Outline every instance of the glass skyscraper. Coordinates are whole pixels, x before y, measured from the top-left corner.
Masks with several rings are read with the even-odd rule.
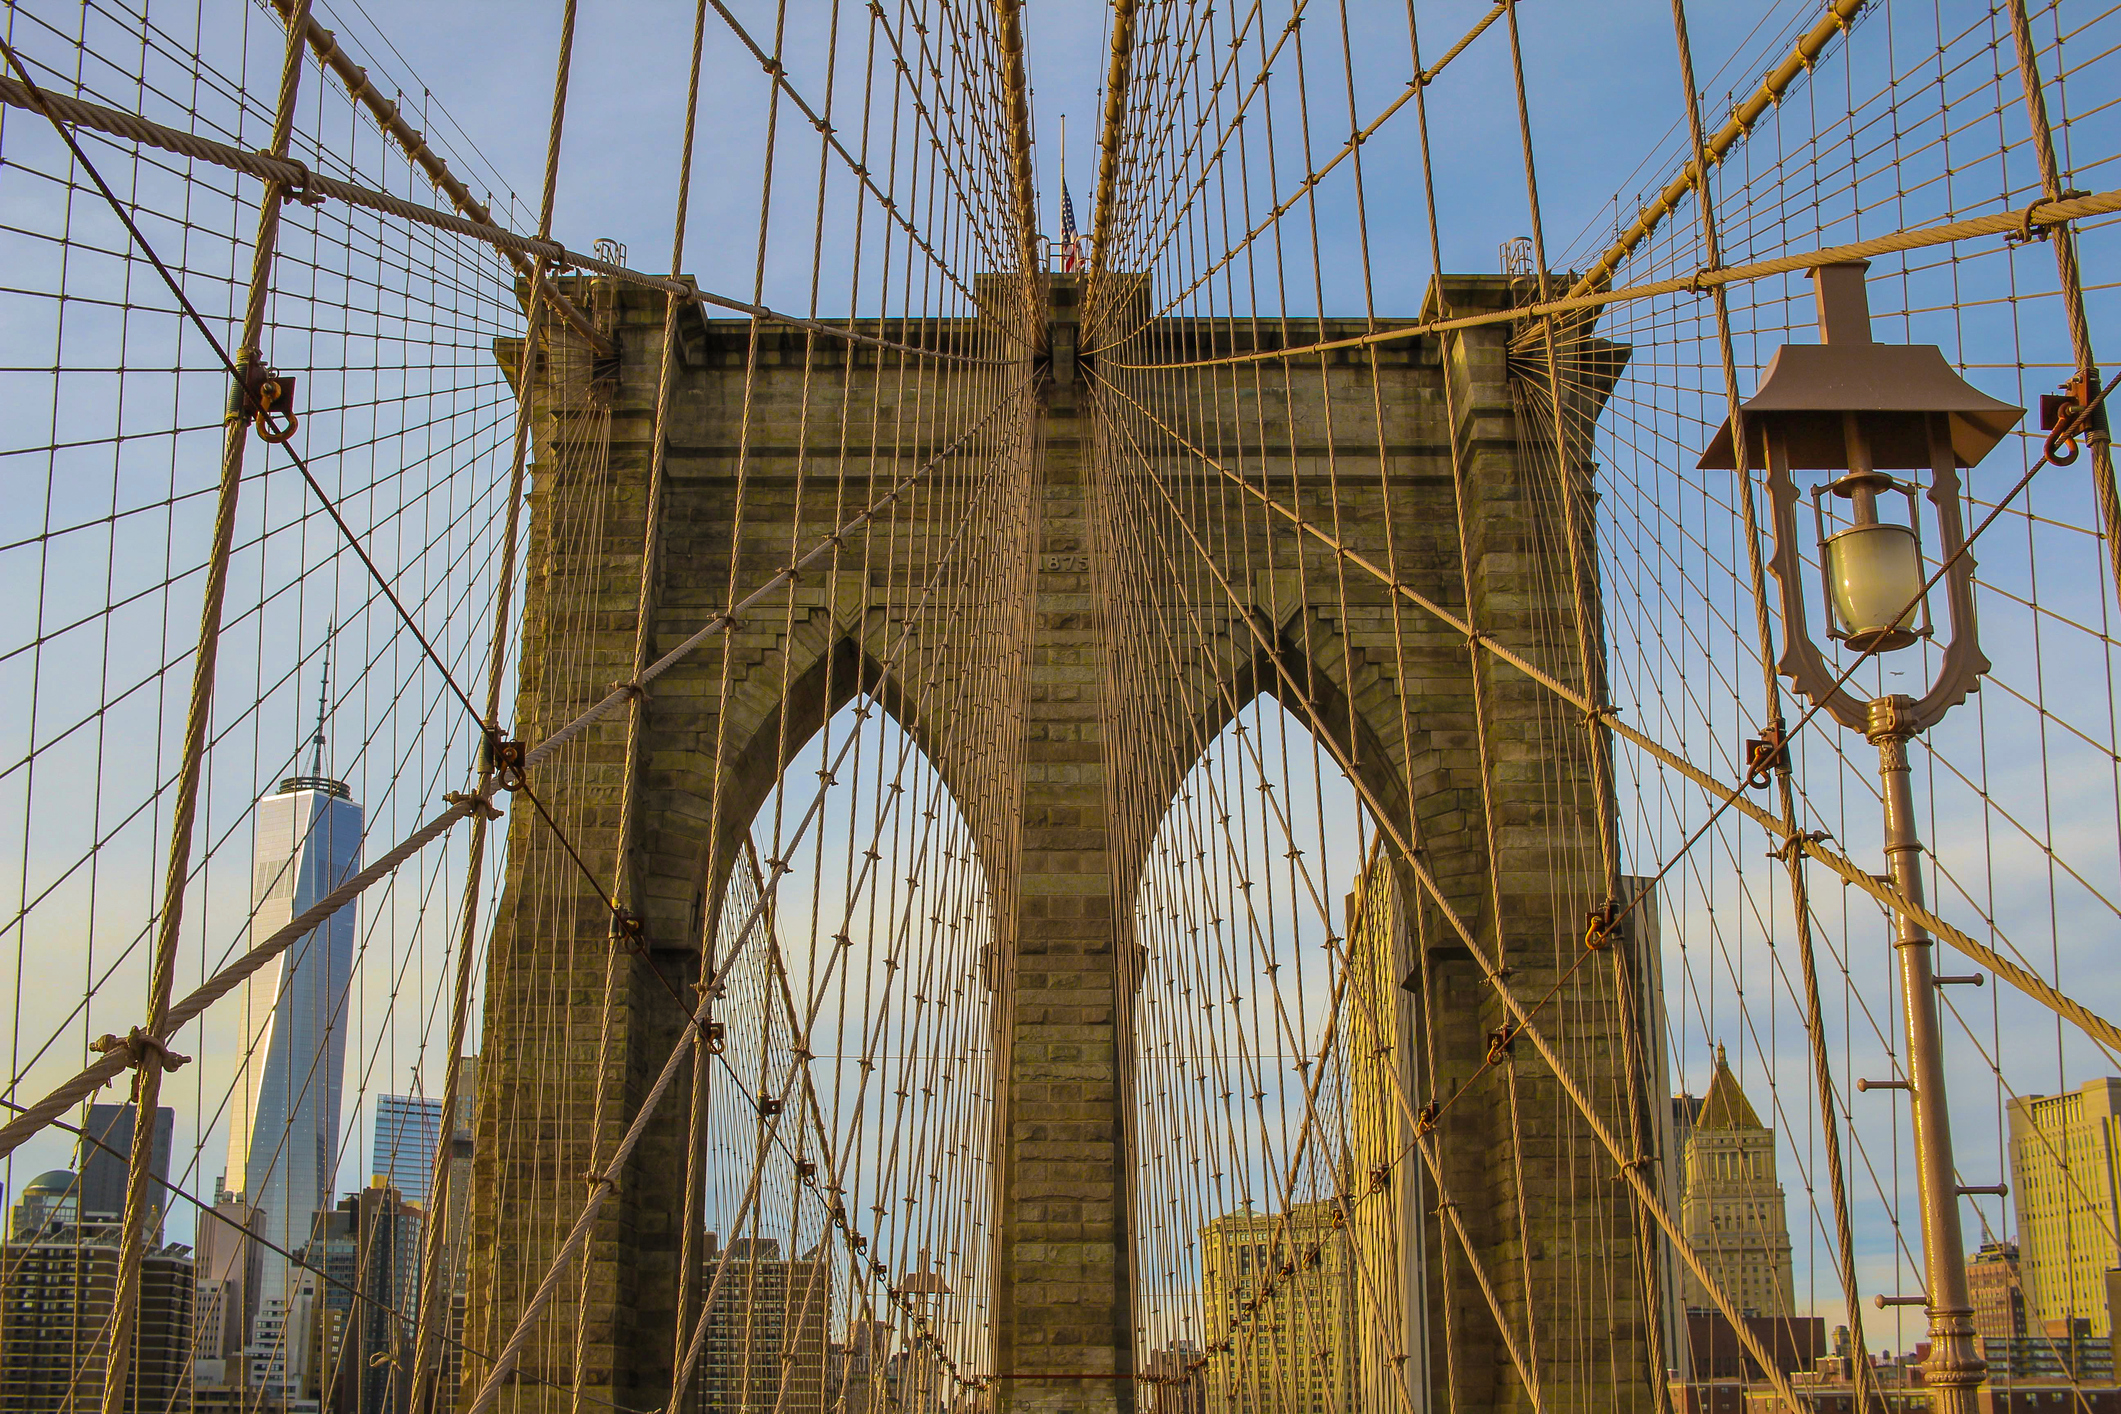
[[[241,1077],[233,1095],[227,1187],[255,1209],[255,1231],[285,1251],[299,1251],[309,1242],[317,1213],[333,1208],[351,972],[358,908],[350,903],[247,980],[243,1003],[245,1050]],[[255,944],[282,927],[358,870],[364,812],[344,783],[315,774],[288,778],[257,806],[254,846],[252,939]],[[262,1257],[256,1288],[246,1303],[253,1338],[248,1352],[251,1383],[283,1396],[300,1391],[302,1350],[291,1339],[309,1299],[286,1259],[268,1250]],[[316,740],[321,768],[322,727]]]
[[[387,1178],[404,1200],[426,1206],[432,1191],[433,1162],[441,1133],[441,1099],[390,1095],[376,1096],[376,1105],[371,1175]]]

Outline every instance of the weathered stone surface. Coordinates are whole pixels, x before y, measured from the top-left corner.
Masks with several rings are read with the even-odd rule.
[[[1132,1214],[1130,929],[1142,850],[1199,750],[1257,693],[1272,693],[1321,724],[1377,812],[1418,844],[1437,889],[1526,997],[1538,997],[1574,959],[1583,913],[1601,897],[1594,784],[1582,727],[1525,676],[1470,653],[1464,636],[1267,516],[1227,479],[1177,456],[1163,466],[1226,545],[1227,594],[1208,580],[1183,625],[1110,582],[1113,526],[1099,521],[1103,444],[1133,418],[1071,368],[1047,369],[1028,427],[1027,585],[1025,657],[999,668],[924,648],[888,668],[925,686],[964,671],[1014,674],[959,695],[990,715],[931,753],[982,845],[1005,947],[993,1257],[998,1407],[1013,1411],[1131,1411],[1137,1407]],[[612,954],[606,910],[519,808],[486,992],[469,1341],[489,1351],[504,1342],[584,1198],[583,1175],[611,1151],[671,1047],[735,846],[789,757],[840,706],[886,671],[878,650],[909,617],[940,618],[922,597],[969,486],[943,478],[871,530],[867,570],[815,574],[654,685],[641,757],[642,829],[635,875],[651,953]],[[1235,377],[1212,405],[1144,404],[1199,446],[1248,449],[1244,474],[1410,587],[1566,681],[1581,681],[1559,488],[1520,444],[1520,381],[1499,328],[1333,356],[1297,376]],[[653,641],[664,652],[849,514],[943,446],[1000,375],[939,372],[923,392],[933,411],[898,420],[903,378],[885,359],[770,326],[688,322],[670,433]],[[1419,909],[1427,976],[1409,978],[1438,1034],[1406,1038],[1413,1093],[1447,1095],[1471,1081],[1481,1100],[1452,1108],[1440,1133],[1445,1183],[1507,1322],[1535,1335],[1550,1409],[1649,1409],[1653,1380],[1624,1187],[1526,1045],[1515,1054],[1520,1144],[1484,1053],[1504,1014],[1435,903]],[[606,287],[596,297],[622,335],[620,378],[600,395],[563,363],[540,377],[518,724],[532,742],[630,674],[662,299]],[[638,1409],[667,1406],[678,1321],[686,1132],[681,1083],[619,1184],[523,1363],[530,1376]],[[1469,1262],[1445,1229],[1432,1192],[1423,1203],[1432,1408],[1530,1410]],[[587,731],[537,784],[595,867],[614,872],[626,728],[621,713]],[[1601,974],[1586,974],[1550,1031],[1620,1133],[1627,1078]],[[1230,351],[1244,329],[1176,320],[1158,351]],[[1508,303],[1507,281],[1452,280],[1454,310]],[[966,634],[987,606],[954,569],[940,579]],[[926,750],[939,733],[896,684],[881,695]],[[1106,695],[1154,666],[1158,709]],[[1072,336],[1074,284],[1054,276],[1051,315]],[[1290,342],[1362,331],[1358,322],[1284,326]],[[935,321],[903,336],[928,343],[972,337],[966,325]],[[510,1399],[558,1409],[566,1396],[523,1383]],[[954,743],[986,723],[993,740],[978,758]]]

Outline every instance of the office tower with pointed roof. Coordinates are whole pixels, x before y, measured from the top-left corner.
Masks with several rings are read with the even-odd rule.
[[[233,1092],[227,1186],[253,1210],[255,1229],[271,1246],[290,1253],[306,1246],[319,1210],[330,1210],[335,1193],[347,1018],[358,906],[349,904],[247,979],[242,1006],[245,1044],[240,1081]],[[327,686],[321,686],[311,774],[287,778],[257,806],[254,829],[252,941],[260,943],[358,871],[364,814],[345,783],[326,775]],[[300,1294],[287,1259],[268,1249],[260,1259],[256,1289],[246,1294],[251,1383],[281,1397],[295,1397],[302,1387],[304,1352],[284,1338]]]
[[[1778,1316],[1793,1314],[1793,1273],[1783,1189],[1777,1182],[1774,1131],[1762,1124],[1728,1065],[1723,1046],[1718,1044],[1712,1081],[1687,1134],[1684,1157],[1685,1179],[1682,1219],[1684,1233],[1708,1270],[1743,1315]],[[1693,1310],[1713,1309],[1708,1293],[1690,1273],[1686,1280],[1686,1305]]]

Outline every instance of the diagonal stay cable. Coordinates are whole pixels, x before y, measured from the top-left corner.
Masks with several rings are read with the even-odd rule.
[[[1149,470],[1144,478],[1156,489],[1165,509],[1207,569],[1211,578],[1233,606],[1241,603],[1236,592],[1161,479]],[[1315,704],[1298,686],[1287,665],[1281,661],[1254,615],[1246,614],[1240,616],[1260,651],[1273,655],[1275,673],[1293,694],[1300,716],[1319,740],[1326,742],[1330,727],[1318,718]],[[1298,1133],[1289,1163],[1289,1182],[1293,1177],[1312,1130],[1314,1088],[1325,1079],[1324,1059],[1329,1054],[1342,991],[1350,970],[1344,966],[1336,977],[1326,1039],[1319,1051],[1319,1070],[1312,1083],[1307,1084],[1303,1126]],[[1394,1077],[1393,1091],[1401,1107],[1413,1118],[1417,1134],[1428,1134],[1443,1111],[1497,1063],[1498,1048],[1490,1047],[1487,1060],[1447,1102],[1426,1104],[1419,1114],[1413,1114],[1411,1101],[1399,1076]],[[1520,1355],[1499,1307],[1494,1306],[1490,1292],[1491,1311],[1510,1343],[1512,1361],[1536,1410],[1541,1407],[1539,1387],[1535,1378],[1536,1358],[1528,1364]],[[1356,777],[1354,766],[1338,744],[1327,742],[1327,753],[1353,783]],[[1149,458],[1131,429],[1122,422],[1117,428],[1143,467],[1149,468]],[[1526,1014],[1528,1020],[1557,995],[1576,969],[1573,965]],[[1463,1250],[1485,1290],[1489,1281],[1479,1256],[1469,1245]],[[1385,829],[1383,808],[1376,798],[1358,784],[1357,791]],[[1175,572],[1170,546],[1160,533],[1157,538],[1168,570]],[[1284,1191],[1284,1214],[1277,1232],[1287,1232],[1288,1193]],[[1261,1300],[1271,1288],[1271,1278],[1261,1286]],[[1577,961],[1593,955],[1587,949]],[[1345,1193],[1337,1201],[1348,1202]]]
[[[794,582],[811,566],[842,546],[846,537],[861,529],[915,486],[922,477],[986,427],[1029,386],[1029,379],[1008,391],[954,441],[894,485],[886,494],[844,523],[727,610],[714,615],[700,629],[645,668],[637,679],[616,685],[604,698],[546,737],[525,757],[525,770],[547,760],[576,735],[624,703],[686,657],[710,637],[741,625],[743,616],[775,589]]]
[[[1199,359],[1134,364],[1110,360],[1110,366],[1132,370],[1175,370],[1291,360],[1329,352],[1381,345],[1449,331],[1532,320],[1680,293],[1701,295],[1718,286],[1734,286],[1813,267],[1938,246],[1988,236],[2040,232],[2086,218],[2121,211],[2121,190],[2109,190],[2057,201],[2042,199],[2024,207],[1940,224],[1908,227],[1875,238],[1798,252],[1749,264],[1697,269],[1685,276],[1568,295],[1502,310],[1420,321],[1348,337]],[[1085,350],[1085,356],[1099,353],[1105,346]]]
[[[1483,945],[1428,866],[1428,848],[1389,814],[1335,739],[1313,730],[1372,813],[1381,831],[1475,962],[1484,981],[1511,1018],[1496,1041],[1504,1045],[1520,1036],[1531,1042],[1647,1214],[1667,1236],[1673,1248],[1738,1334],[1741,1342],[1783,1400],[1795,1405],[1798,1399],[1785,1374],[1775,1367],[1756,1335],[1745,1327],[1720,1278],[1711,1271],[1642,1173],[1643,1159],[1624,1150],[1576,1077],[1534,1021],[1510,983],[1511,972]],[[1147,475],[1226,597],[1242,610],[1243,601],[1173,501],[1164,482],[1151,471]],[[1309,700],[1297,699],[1314,728],[1323,728]],[[1253,614],[1239,615],[1256,639],[1264,636]],[[1277,657],[1274,665],[1278,675],[1294,685],[1287,666]]]
[[[698,1046],[718,989],[742,958],[742,950],[734,949],[719,968],[699,983],[699,1004],[690,1013],[659,1074],[643,1098],[621,1140],[595,1177],[595,1184],[578,1217],[555,1252],[541,1282],[525,1304],[514,1329],[471,1402],[467,1414],[481,1414],[492,1408],[516,1369],[524,1349],[612,1191],[681,1068],[685,1056]],[[820,783],[782,848],[782,857],[771,860],[768,881],[735,931],[737,938],[746,936],[771,903],[781,880],[792,868],[787,858],[822,814],[825,800],[845,757],[861,736],[851,732],[835,757],[820,772]],[[901,622],[895,644],[870,695],[878,698],[896,667],[917,616],[925,607],[952,561],[954,548],[972,522],[972,507],[968,507],[921,597]],[[713,1308],[711,1298],[701,1304],[702,1331]],[[735,622],[735,613],[723,613],[715,621]],[[1010,393],[1013,400],[1029,386],[1024,383]]]
[[[490,798],[502,788],[497,782],[483,790],[451,795],[448,807],[300,915],[228,964],[170,1009],[168,1028],[173,1035],[238,985],[468,815],[494,811]],[[902,495],[966,439],[960,438],[775,576],[736,605],[737,614],[724,613],[652,666],[644,681],[662,673],[716,633],[729,631],[740,621],[736,615],[752,607],[772,589],[792,582],[800,572]],[[114,1051],[88,1066],[0,1129],[0,1160],[72,1106],[103,1087],[129,1066],[124,1051]],[[547,760],[565,742],[627,697],[620,690],[545,741],[525,759],[524,770]]]
[[[1235,259],[1285,216],[1334,169],[1357,152],[1383,125],[1436,79],[1466,49],[1508,9],[1513,0],[1493,5],[1441,59],[1409,80],[1403,91],[1380,111],[1368,124],[1353,133],[1336,153],[1302,178],[1295,190],[1206,267],[1189,285],[1168,299],[1151,319],[1169,313]],[[1174,222],[1181,217],[1209,178],[1205,166],[1186,204],[1170,216]],[[1219,160],[1227,143],[1227,132],[1212,160]],[[1241,114],[1250,94],[1237,108]]]
[[[222,1211],[218,1205],[203,1200],[177,1181],[159,1180],[161,1186],[193,1206],[201,1217],[209,1219],[232,1231],[237,1236],[288,1262],[295,1269],[316,1276],[323,1284],[340,1290],[356,1303],[410,1324],[404,1310],[310,1261]],[[53,1120],[50,1126],[71,1134],[84,1143],[121,1162],[130,1156],[84,1128],[61,1120]],[[483,1359],[485,1353],[455,1336],[443,1337],[458,1352]],[[631,1414],[629,1407],[588,1394],[589,1402]],[[568,1388],[535,1373],[527,1378],[555,1390]],[[0,1097],[0,1108],[22,1111],[25,1107]]]
[[[1944,560],[1903,608],[1902,613],[1914,611],[1959,560],[1970,553],[1973,544],[2000,516],[2041,470],[2051,464],[2052,442],[1996,503],[1956,550]],[[1739,803],[1746,786],[1723,787],[1725,798],[1717,804],[1705,821],[1683,841],[1673,855],[1613,919],[1615,923],[1632,913],[1735,803]],[[1826,704],[1880,649],[1875,645],[1859,651],[1824,694],[1803,712],[1788,732],[1792,739],[1825,710]],[[2115,374],[2089,403],[2063,426],[2057,437],[2089,425],[2110,392],[2121,383],[2121,373]],[[2096,1038],[2112,1044],[2116,1037],[2109,1023],[2104,1032],[2086,1024],[2084,1019],[2072,1016]],[[1808,836],[1800,835],[1784,842],[1802,842],[1817,846]],[[1613,709],[1607,707],[1596,714],[1610,718]],[[1899,906],[1901,912],[1914,912],[1904,900]],[[2095,1022],[2100,1020],[2087,1012],[2084,1016]]]
[[[856,158],[839,139],[833,125],[820,115],[792,85],[779,59],[763,50],[722,0],[708,1],[767,75],[876,200],[949,283],[977,305],[978,299],[934,248],[896,201],[878,185],[867,166]],[[881,15],[881,4],[874,8]]]
[[[188,319],[238,386],[242,384],[243,374],[185,292],[180,281],[158,255],[120,199],[86,155],[69,126],[54,112],[13,47],[0,39],[0,53],[14,69],[33,105],[47,118],[129,234],[130,238],[157,272]],[[394,589],[299,453],[283,442],[282,448],[437,672],[475,722],[481,715],[399,598]]]
[[[452,799],[447,807],[402,841],[208,979],[168,1010],[167,1034],[174,1035],[270,961],[329,920],[338,911],[475,810],[491,808],[482,796],[467,794]],[[130,1067],[130,1055],[122,1048],[105,1054],[0,1129],[0,1160],[75,1104],[98,1091]]]
[[[0,77],[0,104],[57,116],[64,123],[212,164],[320,198],[335,200],[382,215],[475,239],[506,255],[533,255],[550,262],[553,271],[576,270],[605,275],[622,282],[687,298],[703,310],[719,309],[852,342],[932,360],[959,363],[1002,363],[1010,360],[984,359],[881,338],[828,322],[789,314],[757,303],[695,288],[682,279],[653,275],[576,251],[551,238],[524,235],[491,222],[454,214],[312,171],[302,162],[238,148],[120,110],[44,90],[35,95],[15,80]]]
[[[1471,625],[1264,491],[1198,447],[1093,369],[1089,374],[1208,467],[1228,479],[1338,557],[1368,573],[1397,595],[1427,612],[1586,715],[1601,718],[1612,732],[1719,798],[1718,812],[1735,807],[1779,839],[1784,835],[1781,820],[1744,797],[1743,787],[1730,787],[1653,738],[1617,719],[1613,708],[1598,705]],[[1998,976],[2108,1045],[2121,1047],[2121,1027],[2097,1015],[2031,971],[1983,944],[1927,908],[1913,904],[1888,882],[1883,881],[1806,835],[1795,842],[1804,852],[1883,904],[1916,919],[1961,952],[1995,970]],[[2044,455],[1968,537],[1969,546],[2048,460]],[[2115,385],[2111,380],[2089,407],[2096,409]]]

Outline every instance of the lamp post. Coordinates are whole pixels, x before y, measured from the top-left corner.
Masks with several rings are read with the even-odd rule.
[[[1862,732],[1879,750],[1885,851],[1894,887],[1919,909],[1924,897],[1907,742],[1965,699],[1989,665],[1977,642],[1970,556],[1961,522],[1959,467],[1973,467],[2019,422],[2024,410],[1988,398],[1959,378],[1935,346],[1873,344],[1862,261],[1812,270],[1822,343],[1782,346],[1753,397],[1720,431],[1699,462],[1704,469],[1737,470],[1741,435],[1746,469],[1765,468],[1774,544],[1768,564],[1779,584],[1785,643],[1777,671],[1844,728]],[[1894,945],[1902,984],[1932,1353],[1924,1369],[1939,1414],[1973,1414],[1985,1367],[1972,1329],[1948,1112],[1931,936],[1903,911],[1896,918]],[[1936,678],[1920,698],[1892,693],[1864,702],[1844,689],[1808,628],[1794,471],[1831,472],[1811,493],[1826,634],[1862,654],[1892,654],[1935,635],[1927,601],[1920,501],[1933,507],[1949,629]],[[1844,527],[1829,533],[1828,498],[1848,503],[1832,515]],[[1905,522],[1889,518],[1904,503]],[[1927,470],[1927,490],[1913,478]]]

